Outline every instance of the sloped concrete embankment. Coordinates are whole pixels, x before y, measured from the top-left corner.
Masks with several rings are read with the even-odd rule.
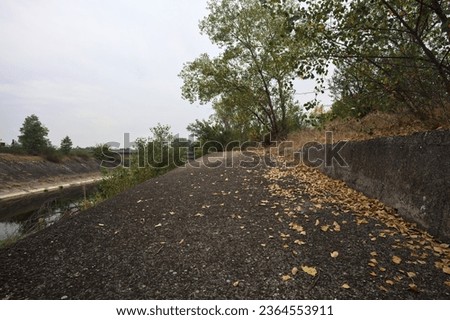
[[[450,241],[450,130],[440,130],[430,132],[418,133],[408,136],[381,138],[371,140],[321,145],[315,144],[305,146],[302,151],[303,160],[308,165],[317,167],[324,173],[333,178],[345,181],[349,186],[398,210],[399,214],[407,220],[415,222],[434,236],[444,241]]]

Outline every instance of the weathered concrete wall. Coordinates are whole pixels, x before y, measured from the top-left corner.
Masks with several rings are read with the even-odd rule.
[[[3,185],[0,188],[9,183],[15,183],[40,180],[57,176],[85,174],[90,173],[100,172],[101,169],[98,161],[93,159],[87,159],[75,158],[67,159],[59,163],[54,163],[37,156],[17,156],[6,154],[0,154],[0,181]]]
[[[318,145],[305,147],[303,151],[303,160],[309,165],[317,166],[325,173],[333,178],[345,181],[349,186],[394,208],[407,220],[414,222],[426,229],[429,233],[444,241],[450,241],[450,131],[439,130],[431,132],[419,133],[403,137],[378,138],[373,140],[349,142],[345,144],[335,145]]]

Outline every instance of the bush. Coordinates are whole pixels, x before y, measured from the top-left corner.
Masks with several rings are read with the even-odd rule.
[[[42,157],[47,160],[54,163],[60,163],[63,161],[64,155],[59,151],[52,147],[47,147],[43,152]]]

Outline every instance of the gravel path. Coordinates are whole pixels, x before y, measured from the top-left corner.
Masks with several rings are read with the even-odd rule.
[[[7,299],[446,299],[450,298],[449,249],[400,219],[384,214],[390,210],[374,200],[368,199],[308,168],[281,169],[269,167],[248,162],[237,165],[244,157],[227,153],[228,164],[213,168],[181,168],[142,184],[70,219],[64,220],[5,249],[0,249],[0,298]]]

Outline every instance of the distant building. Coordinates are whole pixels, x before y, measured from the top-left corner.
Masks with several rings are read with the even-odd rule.
[[[0,147],[5,147],[6,145],[6,143],[1,140],[3,139],[0,139]]]

